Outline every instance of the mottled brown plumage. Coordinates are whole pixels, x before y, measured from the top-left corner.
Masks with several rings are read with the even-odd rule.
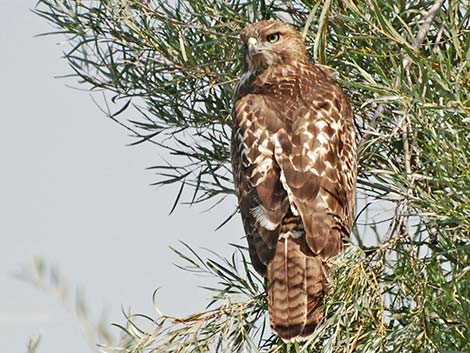
[[[269,310],[271,327],[285,341],[306,340],[323,317],[322,307],[324,292],[327,285],[329,268],[326,261],[343,250],[343,240],[348,237],[352,227],[354,213],[356,178],[356,144],[351,108],[339,85],[332,79],[332,70],[309,62],[301,36],[292,26],[278,21],[263,21],[246,26],[240,36],[245,46],[243,56],[245,69],[234,94],[232,144],[232,159],[234,179],[252,264],[259,273],[267,277]]]

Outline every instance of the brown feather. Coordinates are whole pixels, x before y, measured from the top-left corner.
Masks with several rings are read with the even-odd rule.
[[[332,79],[333,71],[327,67],[311,64],[308,60],[303,42],[298,32],[289,25],[276,21],[263,21],[246,26],[240,37],[249,46],[244,54],[245,71],[234,93],[232,144],[232,162],[235,186],[253,265],[258,272],[267,277],[269,312],[272,329],[285,341],[305,340],[310,336],[322,318],[322,306],[329,270],[326,261],[343,250],[343,242],[351,231],[354,214],[357,161],[355,135],[351,108],[340,86]],[[267,35],[277,32],[279,39],[273,43],[267,42]]]

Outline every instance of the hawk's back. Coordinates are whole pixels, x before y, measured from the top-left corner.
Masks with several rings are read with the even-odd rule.
[[[342,250],[344,238],[348,237],[353,223],[356,175],[356,146],[351,108],[339,85],[332,79],[331,70],[309,63],[306,56],[300,60],[268,65],[257,71],[255,67],[245,72],[234,94],[232,145],[232,161],[235,184],[244,226],[249,245],[251,260],[256,270],[268,278],[269,310],[272,328],[285,340],[304,339],[310,335],[322,317],[322,306],[324,291],[328,282],[328,269],[327,260]],[[268,21],[267,30],[263,33],[263,25],[256,31],[248,31],[250,36],[255,34],[260,38],[270,33],[270,27],[276,28],[276,22]],[[268,47],[270,55],[275,55],[275,47]],[[287,25],[280,23],[281,28]]]

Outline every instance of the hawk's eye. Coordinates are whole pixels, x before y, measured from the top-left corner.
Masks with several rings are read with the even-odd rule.
[[[266,39],[269,43],[273,43],[278,41],[280,37],[280,33],[271,33],[273,34],[269,34],[266,38]]]

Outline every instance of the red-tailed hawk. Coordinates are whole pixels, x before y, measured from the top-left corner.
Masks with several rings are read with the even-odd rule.
[[[241,33],[240,37],[244,45],[244,72],[234,94],[232,144],[232,160],[235,185],[252,263],[256,270],[267,278],[269,311],[271,327],[285,341],[305,340],[311,335],[323,316],[322,304],[329,270],[326,260],[343,250],[343,240],[349,236],[353,223],[357,170],[355,133],[351,108],[341,88],[332,78],[332,70],[309,62],[302,38],[293,27],[285,23],[269,20],[248,25]]]

